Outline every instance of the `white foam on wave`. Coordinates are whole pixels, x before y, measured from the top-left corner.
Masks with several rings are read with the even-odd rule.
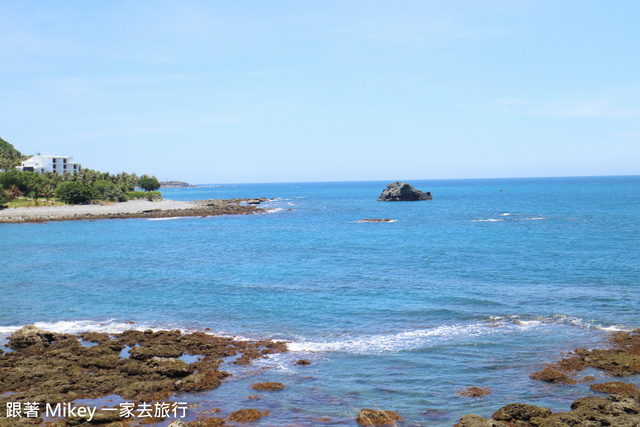
[[[52,332],[61,333],[76,334],[84,332],[94,332],[117,333],[132,329],[137,330],[145,330],[150,329],[155,330],[159,330],[164,328],[149,325],[127,322],[122,322],[111,320],[103,322],[99,322],[86,320],[78,321],[39,322],[32,323],[38,328]],[[23,327],[24,325],[19,326],[0,326],[0,333],[5,334],[9,334]]]
[[[273,208],[271,209],[267,209],[266,212],[269,213],[275,213],[284,211],[284,208]]]
[[[65,334],[79,334],[85,332],[101,332],[111,334],[117,334],[129,330],[137,330],[141,331],[150,330],[154,331],[167,330],[179,330],[183,333],[202,332],[221,337],[227,337],[243,341],[255,341],[263,337],[252,337],[233,334],[222,331],[206,330],[186,327],[183,325],[124,322],[112,319],[107,321],[94,321],[88,320],[68,321],[46,322],[37,322],[31,323],[36,327],[47,331]],[[25,326],[25,325],[14,326],[0,326],[0,340]]]
[[[493,325],[486,323],[467,325],[448,325],[431,328],[387,334],[366,335],[359,337],[345,337],[337,340],[327,341],[295,341],[288,344],[289,351],[297,352],[343,352],[361,354],[371,354],[415,349],[434,344],[456,340],[462,340],[488,334],[498,333],[501,328],[497,328]]]
[[[502,219],[475,219],[472,221],[477,222],[496,222],[505,221]]]
[[[526,221],[539,220],[543,220],[548,219],[545,217],[532,217],[528,218],[521,218],[520,220]]]
[[[360,354],[373,354],[413,350],[446,343],[461,344],[471,341],[475,338],[493,334],[514,334],[523,333],[534,329],[554,327],[561,325],[578,327],[582,329],[593,329],[613,332],[631,330],[620,325],[606,326],[591,322],[572,316],[560,315],[533,317],[523,317],[515,315],[507,318],[500,316],[490,316],[489,321],[463,325],[445,325],[431,328],[385,334],[367,335],[356,337],[347,336],[325,341],[317,340],[295,340],[287,345],[289,350],[295,352],[338,352]]]
[[[184,217],[167,217],[165,218],[150,218],[146,220],[151,221],[158,221],[171,220],[175,220],[183,218]]]

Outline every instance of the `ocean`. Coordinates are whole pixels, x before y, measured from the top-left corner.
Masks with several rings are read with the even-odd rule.
[[[276,198],[262,205],[268,212],[260,215],[151,220],[141,219],[56,222],[40,224],[0,224],[0,332],[3,338],[26,323],[59,332],[118,331],[134,328],[197,330],[252,339],[269,338],[289,341],[289,352],[261,359],[248,366],[227,365],[232,376],[216,390],[177,396],[203,408],[222,407],[222,416],[241,408],[254,407],[272,412],[254,425],[318,425],[317,417],[328,417],[327,425],[353,425],[360,408],[392,410],[403,416],[408,426],[451,426],[467,413],[489,416],[504,404],[520,401],[566,412],[574,399],[592,393],[588,384],[556,385],[530,380],[529,375],[578,347],[602,347],[610,332],[640,328],[640,176],[600,177],[407,181],[417,188],[433,194],[432,202],[376,202],[388,181],[217,185],[162,190],[164,198],[178,200],[247,197]],[[274,380],[285,384],[285,391],[261,394],[259,400],[248,401],[251,383]],[[469,386],[488,387],[492,393],[480,399],[456,395]],[[391,218],[391,223],[360,223],[364,218]],[[301,357],[313,361],[306,368],[293,365]],[[602,372],[583,372],[604,379]],[[639,376],[626,379],[639,384]]]

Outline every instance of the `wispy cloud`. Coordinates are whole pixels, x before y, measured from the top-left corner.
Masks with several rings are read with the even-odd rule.
[[[554,115],[563,116],[590,117],[623,118],[627,118],[640,116],[640,108],[626,108],[618,106],[613,100],[606,99],[602,100],[589,101],[566,105],[556,108],[550,110],[550,114]]]

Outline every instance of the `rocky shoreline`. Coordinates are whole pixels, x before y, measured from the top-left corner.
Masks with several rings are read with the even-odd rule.
[[[160,424],[172,427],[195,427],[233,425],[260,420],[271,415],[267,409],[245,408],[232,412],[219,408],[203,409],[172,401],[177,394],[200,392],[217,388],[231,374],[221,369],[224,364],[248,365],[255,360],[288,351],[286,342],[269,340],[252,341],[211,335],[204,332],[184,333],[178,330],[169,331],[131,330],[113,334],[90,332],[75,335],[50,332],[28,325],[8,336],[7,352],[0,351],[0,408],[7,408],[0,422],[0,426],[29,425],[46,425],[57,427],[100,425],[114,427],[145,424]],[[585,396],[574,401],[569,412],[552,413],[549,409],[523,403],[509,403],[500,408],[489,418],[473,414],[463,416],[455,427],[489,427],[640,426],[640,392],[635,384],[612,381],[602,384],[592,384],[590,389],[609,396]],[[594,381],[592,376],[577,377],[579,373],[588,368],[598,369],[614,377],[640,374],[640,329],[630,332],[616,332],[610,337],[608,349],[576,349],[561,361],[549,365],[531,375],[531,379],[566,385]],[[60,411],[53,416],[9,417],[13,402],[22,402],[21,411],[28,405],[56,408],[72,407],[72,402],[84,399],[99,399],[111,395],[117,395],[135,405],[153,405],[167,408],[163,415],[143,418],[123,414],[122,407],[103,405],[92,409],[79,403],[69,415]],[[353,425],[406,425],[402,415],[389,410],[377,409],[362,409],[353,420]],[[288,386],[279,382],[261,382],[251,385],[251,390],[275,394]],[[488,387],[471,387],[460,392],[460,396],[480,398],[492,392]],[[197,412],[197,419],[189,422],[170,416],[178,410]],[[296,369],[302,369],[313,362],[303,359],[293,363]],[[319,424],[331,423],[331,418],[313,418]],[[248,400],[260,398],[249,395]]]
[[[609,395],[608,397],[588,396],[577,399],[572,403],[570,412],[553,413],[549,409],[521,403],[511,403],[502,407],[489,418],[473,414],[465,415],[454,427],[557,427],[574,426],[595,427],[606,426],[629,427],[640,426],[640,392],[636,385],[619,381],[611,381],[604,383],[590,385],[591,390]],[[582,348],[575,349],[559,362],[551,363],[529,377],[534,380],[543,381],[552,384],[574,385],[580,382],[592,382],[595,377],[588,375],[578,378],[579,373],[589,368],[596,369],[616,378],[640,374],[640,328],[630,332],[614,332],[608,342],[610,348],[589,350]]]
[[[0,349],[0,407],[4,415],[0,419],[0,426],[29,425],[49,425],[59,427],[100,424],[115,427],[132,423],[155,424],[171,419],[170,415],[194,409],[169,400],[178,393],[199,392],[218,388],[223,380],[232,375],[220,369],[223,364],[248,365],[254,360],[287,351],[286,342],[267,340],[250,341],[211,335],[203,332],[183,333],[178,330],[169,331],[131,330],[116,334],[89,332],[77,335],[54,333],[28,325],[12,333],[7,345],[12,351],[4,352]],[[117,395],[129,401],[132,416],[123,412],[123,405],[94,407],[70,403],[82,399],[99,399],[110,395]],[[253,421],[269,414],[248,407],[230,414],[228,420],[238,422]],[[206,421],[188,424],[192,426],[212,426],[226,424],[223,418],[205,416]],[[152,408],[166,408],[165,412],[153,410],[153,416],[147,417],[133,410],[140,407],[142,401],[152,414]],[[279,383],[256,384],[256,390],[281,390],[285,386]],[[27,408],[32,408],[33,416],[29,418]],[[175,425],[185,424],[178,419]],[[218,413],[219,409],[208,412]]]
[[[149,218],[200,217],[223,215],[241,215],[262,213],[266,211],[258,207],[259,204],[273,199],[262,198],[254,199],[215,199],[184,202],[163,199],[158,201],[136,200],[118,203],[95,205],[52,206],[21,208],[11,208],[0,210],[0,223],[37,223],[55,221],[112,219]]]

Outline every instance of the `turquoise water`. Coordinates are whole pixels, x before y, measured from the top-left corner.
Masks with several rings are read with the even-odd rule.
[[[275,197],[263,215],[155,220],[140,219],[58,222],[43,224],[0,224],[0,331],[5,335],[25,324],[37,322],[40,327],[69,332],[92,330],[118,331],[133,327],[202,330],[250,338],[276,338],[290,341],[291,352],[258,361],[249,367],[228,366],[234,376],[213,392],[181,396],[189,402],[225,409],[222,414],[249,406],[272,411],[256,425],[314,425],[313,417],[329,417],[334,425],[352,425],[359,408],[377,408],[396,411],[413,425],[450,426],[467,412],[488,416],[504,404],[516,401],[542,405],[555,410],[568,410],[571,400],[590,392],[587,385],[551,386],[529,380],[529,375],[573,348],[597,346],[614,330],[639,328],[640,176],[625,177],[410,181],[415,187],[433,193],[434,201],[385,203],[375,201],[387,182],[312,183],[232,185],[163,190],[163,197],[178,200],[243,197]],[[268,380],[284,382],[286,390],[249,401],[250,384]],[[456,393],[468,386],[490,387],[493,393],[481,399],[456,397]],[[363,218],[392,218],[392,223],[357,223]],[[307,367],[295,367],[292,362],[303,357],[315,362]]]

